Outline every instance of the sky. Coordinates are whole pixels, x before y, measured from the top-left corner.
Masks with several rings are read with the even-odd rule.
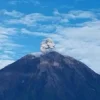
[[[42,40],[46,38],[52,38],[56,45],[55,50],[65,55],[71,56],[79,60],[87,65],[93,70],[98,73],[100,73],[100,0],[0,0],[0,68],[2,68],[9,64],[10,64],[27,54],[34,52],[40,52],[40,45]]]

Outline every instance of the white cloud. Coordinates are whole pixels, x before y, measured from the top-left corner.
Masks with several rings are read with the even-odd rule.
[[[16,30],[17,32],[16,28],[9,28],[0,26],[0,35],[9,35],[16,34]]]
[[[0,27],[0,46],[1,48],[5,48],[6,47],[7,48],[9,46],[14,46],[15,45],[11,39],[10,40],[10,36],[13,36],[17,34],[17,29],[15,28],[9,28],[1,26]],[[17,45],[17,44],[16,43],[16,45]]]
[[[53,13],[55,15],[49,16],[47,16],[40,13],[33,13],[25,15],[25,14],[15,11],[10,12],[6,11],[7,14],[16,16],[19,15],[21,16],[22,14],[22,17],[12,19],[4,21],[9,24],[19,24],[28,25],[26,26],[30,27],[28,26],[35,27],[40,24],[44,25],[46,25],[42,23],[49,23],[47,24],[49,25],[53,24],[57,25],[60,24],[64,25],[64,24],[68,25],[70,24],[70,20],[86,19],[89,20],[87,19],[92,20],[97,20],[97,17],[100,16],[100,14],[98,13],[96,13],[92,11],[84,11],[80,10],[70,11],[66,13],[60,13],[56,8]],[[77,25],[77,20],[76,23]],[[13,14],[14,13],[16,14]]]
[[[27,27],[31,26],[35,26],[39,24],[44,23],[44,22],[49,24],[53,24],[57,22],[60,23],[61,21],[59,20],[63,20],[58,16],[59,17],[53,16],[46,16],[40,13],[34,13],[26,15],[25,16],[18,19],[15,19],[7,20],[6,23],[11,24],[23,24],[29,26]]]
[[[58,34],[62,37],[58,38],[54,37],[55,38],[51,37],[57,42],[56,47],[56,48],[58,51],[76,58],[77,59],[85,63],[86,64],[95,71],[99,73],[100,73],[100,66],[99,68],[100,62],[99,64],[100,60],[100,30],[99,26],[100,26],[99,20],[94,22],[89,22],[83,26],[79,27],[58,27],[56,31],[56,34]],[[96,24],[91,24],[94,23]]]
[[[51,16],[47,16],[40,13],[36,13],[26,14],[28,15],[23,14],[23,16],[18,18],[14,18],[9,20],[4,21],[7,22],[9,24],[15,25],[16,24],[20,25],[22,24],[26,26],[28,28],[23,27],[20,29],[20,33],[25,34],[36,36],[49,37],[53,39],[56,43],[56,47],[57,51],[58,51],[73,57],[83,62],[88,65],[88,66],[94,70],[99,73],[100,71],[100,66],[99,68],[100,62],[100,27],[100,22],[99,18],[100,14],[92,11],[84,11],[80,10],[74,11],[70,11],[66,13],[61,13],[57,10],[55,10],[54,13],[55,14]],[[13,32],[14,33],[16,33],[16,29],[12,28],[3,28],[1,27],[0,29],[2,34],[0,36],[0,42],[2,43],[7,40],[7,41],[9,40],[10,42],[8,35],[9,32],[11,36]],[[0,46],[0,49],[4,50],[4,46]],[[82,22],[78,23],[78,21],[80,18]],[[76,20],[75,23],[70,23],[74,20]],[[30,28],[31,27],[31,31],[29,30]],[[10,44],[13,45],[14,47],[14,44]],[[36,30],[34,30],[34,29],[38,29]],[[89,20],[84,20],[87,19]],[[2,42],[1,40],[2,37]],[[33,29],[32,31],[32,27]],[[6,49],[5,51],[7,51]],[[5,44],[6,46],[6,43]]]
[[[40,36],[47,37],[50,36],[46,33],[42,32],[32,32],[24,28],[22,30],[21,28],[21,33],[31,35]]]
[[[4,9],[5,10],[1,10],[0,13],[2,15],[10,16],[15,18],[19,18],[23,16],[24,14],[20,12],[14,10],[10,11],[8,11]]]
[[[87,11],[77,10],[75,11],[70,11],[67,16],[70,18],[74,18],[72,19],[79,18],[88,18],[93,19],[97,16],[94,15],[96,14],[90,11]]]
[[[14,43],[14,41],[9,37],[16,36],[17,32],[17,29],[15,28],[9,28],[2,26],[0,26],[0,69],[7,65],[8,64],[12,63],[14,58],[13,57],[15,54],[13,50],[21,46],[22,45],[20,45],[16,43]]]
[[[70,11],[66,13],[60,13],[57,9],[55,10],[54,11],[54,15],[61,16],[61,17],[64,21],[65,18],[66,20],[73,19],[80,19],[78,18],[83,19],[87,19],[87,18],[95,20],[97,16],[98,14],[99,16],[99,13],[95,14],[95,12],[89,11],[75,10]]]
[[[98,20],[92,20],[94,21],[90,21],[79,24],[79,26],[77,27],[71,27],[73,26],[68,27],[59,25],[56,26],[56,30],[54,34],[47,33],[39,32],[41,33],[37,32],[32,32],[28,30],[24,29],[23,28],[23,33],[39,36],[50,37],[56,42],[56,50],[64,54],[69,55],[83,62],[95,71],[99,73],[100,71],[100,66],[99,68],[100,62],[99,64],[100,60],[100,26],[99,28],[100,24],[100,21]]]
[[[30,4],[30,3],[34,5],[35,6],[41,5],[39,4],[41,3],[37,0],[12,0],[8,2],[9,4],[13,5],[26,4]]]
[[[0,69],[1,69],[10,64],[14,62],[14,60],[0,60]]]

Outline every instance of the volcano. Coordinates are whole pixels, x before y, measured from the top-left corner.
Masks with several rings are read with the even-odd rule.
[[[81,62],[71,57],[60,54],[57,52],[53,51],[45,54],[29,54],[23,57],[17,61],[7,66],[1,70],[0,71],[0,100],[100,100],[100,75],[97,74],[87,66]]]

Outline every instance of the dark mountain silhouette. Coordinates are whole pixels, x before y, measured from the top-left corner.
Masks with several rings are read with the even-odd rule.
[[[84,64],[79,61],[75,60],[75,59],[68,56],[66,56],[66,57],[58,53],[53,51],[43,55],[37,56],[30,54],[20,59],[14,63],[8,66],[1,70],[0,71],[0,100],[100,100],[100,76],[93,71]]]

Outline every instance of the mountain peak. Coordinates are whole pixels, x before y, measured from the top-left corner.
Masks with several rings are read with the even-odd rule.
[[[25,56],[31,56],[32,58],[36,58],[41,56],[42,55],[44,54],[41,52],[35,52],[31,53]]]
[[[48,57],[51,59],[53,58],[54,57],[59,56],[57,55],[61,56],[61,54],[55,51],[49,51],[44,53],[40,52],[36,52],[30,53],[23,57],[21,58],[30,58],[34,59],[35,58]],[[51,56],[52,58],[50,58]]]
[[[68,56],[65,56],[55,51],[49,51],[51,52],[41,53],[32,53],[25,56],[20,59],[14,63],[6,67],[0,71],[0,100],[68,100],[100,100],[100,76],[93,71],[84,64],[77,60]]]

